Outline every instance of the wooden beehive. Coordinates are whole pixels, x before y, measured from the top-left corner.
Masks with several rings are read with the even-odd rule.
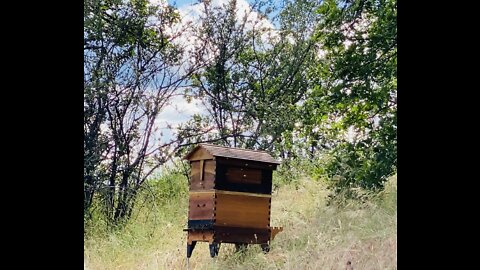
[[[271,194],[272,186],[272,173],[280,163],[273,159],[267,152],[235,148],[230,148],[207,144],[199,144],[184,158],[190,161],[191,169],[191,176],[189,188],[189,209],[188,216],[187,257],[190,257],[197,241],[209,242],[211,257],[217,256],[220,243],[233,243],[238,247],[250,244],[260,244],[264,251],[268,251],[270,242],[282,228],[278,227],[270,227]]]

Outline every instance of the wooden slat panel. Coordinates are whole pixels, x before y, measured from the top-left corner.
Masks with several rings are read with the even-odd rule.
[[[270,198],[250,196],[246,195],[237,195],[217,193],[216,204],[216,220],[215,224],[219,226],[247,227],[256,228],[269,228]]]
[[[200,190],[209,190],[214,188],[215,178],[215,160],[205,160],[203,168],[204,171],[203,176],[203,181],[201,181],[201,170],[200,161],[195,161],[191,162],[191,178],[190,189],[191,191]]]
[[[187,240],[188,244],[192,244],[192,241],[199,241],[213,243],[213,239],[214,233],[213,231],[189,231],[188,233]]]
[[[225,175],[225,179],[229,182],[235,183],[252,184],[261,184],[262,180],[262,171],[259,169],[254,169],[235,167],[229,167],[226,172]]]
[[[215,227],[214,232],[215,232],[214,239],[215,242],[232,243],[239,243],[258,244],[267,243],[270,239],[271,233],[269,229],[249,228],[228,227],[218,226],[220,227]]]
[[[191,165],[191,181],[190,185],[192,186],[200,183],[200,161],[195,161],[190,163]]]
[[[210,154],[207,150],[201,147],[194,152],[194,153],[189,156],[188,160],[192,161],[199,160],[213,159],[214,157],[214,156]]]
[[[204,165],[204,177],[203,179],[205,182],[214,183],[216,173],[215,172],[216,168],[216,164],[214,160],[205,160]],[[212,187],[213,189],[213,186]]]
[[[198,193],[190,193],[189,204],[189,220],[199,220],[214,219],[214,196],[215,196],[214,192],[206,192]]]

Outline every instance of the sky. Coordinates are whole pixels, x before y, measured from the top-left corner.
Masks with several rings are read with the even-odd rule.
[[[168,2],[172,5],[174,5],[178,7],[182,7],[184,6],[193,4],[197,2],[199,0],[178,0],[174,1],[170,0]]]

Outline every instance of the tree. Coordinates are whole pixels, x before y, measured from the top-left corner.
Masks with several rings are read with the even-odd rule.
[[[333,160],[325,167],[331,178],[336,179],[334,186],[341,189],[353,184],[368,188],[381,187],[384,180],[396,170],[397,142],[397,77],[396,73],[397,55],[397,29],[396,25],[397,7],[396,0],[361,0],[347,1],[327,0],[320,5],[318,10],[322,17],[322,21],[318,30],[318,40],[325,54],[323,63],[312,69],[311,77],[319,79],[303,109],[309,115],[305,122],[305,131],[318,130],[323,132],[327,130],[334,134],[331,138]],[[343,135],[349,129],[355,133],[355,137],[348,139]],[[316,111],[321,113],[311,113]]]
[[[155,168],[164,163],[171,154],[170,143],[161,144],[156,136],[156,118],[192,71],[194,66],[187,68],[182,62],[183,49],[174,43],[179,34],[171,29],[179,19],[178,13],[169,5],[153,5],[145,0],[124,1],[120,0],[84,0],[84,189],[84,208],[87,216],[94,200],[101,200],[105,215],[110,224],[116,224],[130,217],[138,190]]]
[[[265,20],[266,14],[258,13],[248,10],[244,13],[237,5],[237,1],[233,0],[223,7],[212,7],[209,2],[203,2],[205,15],[201,20],[201,27],[197,33],[203,46],[212,56],[205,69],[195,74],[189,93],[202,101],[208,115],[203,117],[196,116],[188,123],[179,127],[179,139],[186,138],[185,143],[211,141],[228,146],[260,149],[278,153],[282,152],[282,134],[287,130],[291,130],[299,116],[297,112],[297,103],[303,99],[308,87],[304,66],[313,59],[315,45],[308,32],[310,25],[299,23],[298,17],[292,16],[302,8],[314,14],[313,6],[308,6],[306,1],[296,5],[290,4],[280,14],[279,19],[280,29],[274,29],[272,25]],[[191,136],[201,132],[202,136]]]

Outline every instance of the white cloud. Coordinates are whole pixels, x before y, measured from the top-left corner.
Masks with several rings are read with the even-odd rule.
[[[200,25],[201,19],[205,17],[205,3],[201,3],[180,7],[178,11],[179,11],[181,22],[173,27],[172,32],[176,33],[181,32],[181,35],[173,42],[176,44],[184,47],[187,52],[194,52],[197,47],[204,45],[200,43],[196,33],[195,32]],[[260,14],[253,10],[250,5],[246,0],[237,0],[236,9],[236,17],[238,25],[246,19],[244,30],[245,32],[253,29],[265,31],[261,36],[263,42],[267,42],[269,38],[274,37],[278,35],[272,23],[268,19],[260,17]],[[227,6],[230,0],[210,0],[210,6],[214,8]],[[213,55],[213,51],[209,51],[204,59],[211,59]],[[186,58],[192,58],[191,54],[187,53]]]
[[[194,99],[189,103],[182,95],[178,95],[173,97],[167,106],[160,113],[155,121],[155,125],[159,130],[155,136],[156,139],[161,139],[161,142],[167,142],[173,139],[173,133],[177,131],[177,127],[181,124],[191,119],[194,114],[198,114],[203,115],[206,113],[204,109],[200,104],[199,100]]]
[[[191,118],[195,114],[203,114],[204,112],[200,106],[199,101],[194,99],[190,104],[182,95],[178,95],[172,98],[172,99],[163,111],[159,115],[156,121],[172,124],[176,124],[181,123]]]

